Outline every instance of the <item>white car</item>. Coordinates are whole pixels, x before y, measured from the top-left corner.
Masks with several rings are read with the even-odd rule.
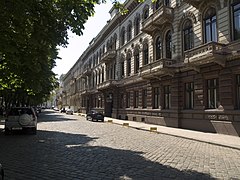
[[[69,109],[67,109],[66,111],[66,115],[67,114],[73,115],[73,110]]]
[[[11,131],[16,130],[21,130],[26,131],[24,130],[29,130],[33,133],[31,134],[36,134],[37,130],[37,116],[33,108],[29,107],[12,107],[7,115],[7,119],[5,121],[5,134],[9,134]]]

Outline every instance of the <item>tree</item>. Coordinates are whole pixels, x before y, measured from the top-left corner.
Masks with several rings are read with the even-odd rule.
[[[105,1],[93,0],[86,1],[76,0],[1,0],[0,3],[0,84],[0,97],[4,97],[5,101],[7,105],[14,104],[29,104],[38,103],[49,95],[51,91],[56,85],[56,79],[52,69],[55,65],[55,61],[58,57],[58,51],[57,46],[62,46],[66,47],[68,43],[68,36],[67,31],[70,30],[78,35],[82,35],[82,31],[84,28],[84,23],[87,21],[88,17],[94,15],[94,6]]]

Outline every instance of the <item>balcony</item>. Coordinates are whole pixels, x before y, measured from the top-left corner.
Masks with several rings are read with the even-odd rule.
[[[211,63],[215,63],[220,65],[223,67],[225,67],[227,51],[226,46],[223,44],[222,44],[215,42],[210,42],[206,44],[205,44],[187,51],[185,51],[184,64],[185,64],[189,67],[193,67],[196,71],[199,71],[199,67],[202,65],[208,64]]]
[[[174,67],[170,67],[176,62],[174,60],[168,59],[162,59],[155,61],[140,68],[140,76],[143,78],[156,78],[167,75],[173,76],[174,74]]]
[[[234,41],[228,44],[227,46],[229,54],[228,59],[235,60],[233,59],[238,59],[240,56],[240,47],[239,49],[240,40],[235,40],[237,41]]]
[[[81,77],[84,78],[87,76],[90,76],[92,72],[92,69],[90,68],[88,68],[84,70]]]
[[[183,0],[183,2],[185,2],[193,6],[198,9],[200,4],[206,0]]]
[[[166,6],[162,5],[164,6],[162,6],[146,19],[142,22],[142,31],[147,33],[151,35],[154,31],[163,25],[164,23],[169,22],[171,23],[173,20],[173,16],[174,16],[173,12],[173,8]]]
[[[109,50],[103,54],[101,58],[101,61],[104,62],[108,62],[112,60],[116,57],[116,50]]]
[[[110,79],[112,80],[107,80],[97,85],[97,89],[100,90],[106,90],[107,89],[116,87],[117,83],[117,80]]]

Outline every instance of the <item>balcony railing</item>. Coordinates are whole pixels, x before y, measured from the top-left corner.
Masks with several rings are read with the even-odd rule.
[[[173,8],[163,5],[150,16],[142,22],[142,31],[150,34],[155,31],[155,29],[167,22],[172,22],[173,18]]]
[[[113,60],[116,56],[116,50],[108,50],[107,52],[102,55],[101,60],[103,62],[107,62]]]
[[[117,83],[117,80],[110,79],[112,80],[107,80],[97,85],[97,89],[100,90],[102,90],[110,88],[116,87]]]
[[[210,42],[208,43],[195,48],[185,51],[185,54],[184,63],[188,65],[198,66],[211,63],[216,63],[224,67],[225,65],[226,56],[227,52],[226,46],[223,44],[222,44],[215,42]]]
[[[140,76],[144,78],[150,78],[158,76],[169,75],[173,76],[174,73],[172,67],[171,69],[171,65],[175,63],[175,61],[171,59],[162,59],[155,61],[140,68]]]

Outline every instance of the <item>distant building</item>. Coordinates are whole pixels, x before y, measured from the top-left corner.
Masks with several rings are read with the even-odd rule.
[[[90,109],[96,109],[104,112],[106,116],[133,121],[138,121],[166,126],[174,127],[239,136],[240,132],[240,0],[158,0],[154,3],[150,0],[140,3],[133,0],[128,0],[124,4],[129,11],[127,15],[121,15],[114,8],[110,12],[112,17],[91,43],[75,64],[63,78],[63,86],[65,93],[66,103],[84,114]]]

